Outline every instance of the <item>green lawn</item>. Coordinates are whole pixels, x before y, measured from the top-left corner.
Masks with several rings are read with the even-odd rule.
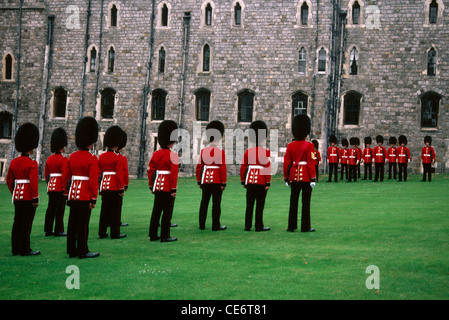
[[[431,183],[420,183],[421,175],[412,175],[405,184],[394,181],[345,183],[327,183],[324,175],[313,191],[312,200],[312,227],[316,228],[316,233],[286,232],[290,191],[279,176],[275,177],[268,194],[264,216],[265,225],[271,227],[271,232],[244,232],[245,193],[236,177],[231,177],[223,197],[221,222],[229,227],[226,231],[211,232],[211,213],[209,212],[205,231],[198,230],[198,215],[200,190],[192,178],[180,178],[173,219],[179,226],[170,232],[179,240],[173,243],[149,242],[148,230],[153,201],[145,180],[132,180],[124,199],[123,220],[130,225],[121,229],[128,236],[123,239],[97,239],[101,199],[93,212],[90,225],[89,249],[102,253],[97,259],[70,259],[66,253],[66,238],[44,237],[43,227],[47,200],[44,182],[40,186],[41,201],[34,221],[31,238],[31,248],[43,252],[40,256],[31,257],[11,256],[10,237],[14,214],[10,193],[5,185],[0,185],[0,299],[50,299],[54,300],[93,299],[162,299],[253,300],[350,299],[449,299],[449,211],[448,206],[449,176],[435,174]],[[66,267],[76,265],[80,271],[80,290],[66,288]],[[379,270],[380,289],[367,289],[366,281],[370,274],[365,271],[369,265],[377,266]],[[65,227],[70,214],[66,207]]]

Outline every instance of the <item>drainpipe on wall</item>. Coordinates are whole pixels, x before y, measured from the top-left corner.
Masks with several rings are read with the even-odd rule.
[[[81,93],[80,97],[79,118],[83,118],[84,106],[84,96],[85,96],[84,92],[86,80],[86,67],[88,59],[88,45],[90,37],[89,32],[89,27],[91,12],[91,0],[89,0],[88,5],[86,23],[85,42],[84,53],[84,57],[82,74]]]

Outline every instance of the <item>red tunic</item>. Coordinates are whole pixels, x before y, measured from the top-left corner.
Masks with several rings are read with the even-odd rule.
[[[378,145],[379,146],[374,147],[374,162],[377,163],[384,163],[386,158],[386,148]]]
[[[119,153],[118,154],[122,162],[122,169],[123,167],[122,174],[124,187],[125,191],[128,189],[129,181],[129,173],[128,162],[127,157]]]
[[[340,154],[341,164],[348,164],[348,159],[349,149],[345,148],[341,148],[343,149],[340,149]]]
[[[316,179],[314,151],[314,145],[311,143],[304,140],[295,140],[287,145],[287,149],[284,158],[283,171],[284,175],[284,179],[289,182],[309,182]]]
[[[98,158],[90,153],[88,150],[80,150],[71,154],[68,161],[68,170],[64,181],[71,181],[68,196],[68,201],[90,201],[94,203],[96,202],[98,195],[98,189],[99,185],[98,180]],[[64,182],[64,186],[66,186],[67,182]]]
[[[201,151],[198,163],[196,167],[196,177],[198,184],[217,184],[226,185],[227,179],[227,168],[225,160],[225,154],[224,150],[222,150],[215,146],[209,146],[201,150]]]
[[[315,165],[319,165],[319,163],[320,163],[322,159],[321,160],[321,155],[319,151],[315,150],[314,152],[315,156]]]
[[[60,153],[56,153],[47,158],[45,169],[45,179],[48,183],[47,188],[47,192],[64,192],[65,187],[63,183],[63,176],[66,175],[68,168],[68,159]]]
[[[373,149],[371,148],[365,148],[362,153],[362,159],[364,163],[372,163],[373,157]]]
[[[421,155],[422,163],[426,163],[425,164],[431,163],[435,161],[435,152],[433,147],[429,146],[429,147],[426,146],[422,148]]]
[[[360,154],[356,148],[352,148],[348,150],[348,165],[356,165],[360,162],[360,158],[361,160]]]
[[[175,193],[177,188],[178,172],[179,162],[178,158],[178,154],[174,152],[169,149],[161,149],[155,152],[154,152],[149,164],[149,168],[147,172],[149,181],[149,185],[150,189],[154,192],[159,191]]]
[[[6,179],[7,185],[12,195],[12,201],[29,201],[38,202],[39,197],[38,188],[38,166],[37,162],[33,160],[26,154],[22,154],[22,155],[12,160],[9,166]]]
[[[396,163],[397,161],[397,151],[395,147],[391,147],[387,149],[388,158],[388,162],[391,163]]]
[[[408,163],[408,162],[410,159],[410,153],[409,148],[404,146],[401,146],[397,148],[398,159],[398,163]]]
[[[269,186],[271,182],[271,169],[270,154],[270,150],[266,149],[262,147],[252,147],[254,148],[247,149],[244,155],[240,169],[240,181],[246,185],[253,184],[264,185]]]
[[[339,148],[335,146],[332,146],[328,148],[327,154],[327,158],[330,164],[331,163],[337,163],[339,162],[340,150]]]
[[[99,175],[101,178],[100,191],[118,191],[123,192],[124,188],[123,175],[123,166],[124,164],[121,157],[118,154],[111,150],[103,153],[99,157],[98,165],[99,171]]]

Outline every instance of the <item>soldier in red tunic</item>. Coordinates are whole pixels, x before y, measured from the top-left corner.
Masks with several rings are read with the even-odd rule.
[[[70,155],[67,175],[63,178],[66,183],[64,185],[70,184],[70,188],[68,192],[68,199],[67,203],[70,209],[67,232],[67,251],[69,257],[90,258],[94,258],[100,255],[98,252],[91,252],[88,248],[89,223],[92,209],[94,209],[96,204],[98,193],[98,158],[89,152],[98,138],[98,123],[93,117],[84,117],[78,121],[75,133],[75,142],[78,150]]]
[[[154,201],[152,214],[150,222],[149,233],[150,241],[155,241],[160,239],[161,242],[168,242],[177,241],[177,237],[170,237],[170,226],[177,189],[178,171],[179,163],[178,154],[169,149],[177,142],[177,132],[178,126],[173,120],[165,120],[159,125],[158,132],[158,141],[161,149],[153,153],[152,157],[149,163],[148,175],[149,183],[149,187],[154,196]],[[161,232],[159,237],[158,235],[159,221],[161,220]]]
[[[423,177],[422,182],[426,182],[426,177],[428,177],[428,181],[431,182],[431,170],[432,170],[431,166],[435,163],[435,153],[434,149],[431,145],[433,139],[429,136],[425,136],[424,140],[425,146],[422,148],[421,153],[421,158],[423,166]]]
[[[312,143],[305,141],[310,132],[310,118],[306,115],[296,115],[293,121],[292,130],[294,141],[288,144],[284,157],[283,172],[285,181],[291,188],[290,204],[289,211],[288,226],[287,231],[292,232],[297,229],[298,206],[299,196],[302,190],[302,205],[301,228],[301,232],[312,232],[316,230],[311,228],[310,215],[310,205],[312,189],[315,185],[316,177],[315,169],[314,148]]]
[[[348,182],[352,182],[352,179],[354,179],[354,182],[357,182],[357,166],[360,162],[360,154],[357,147],[357,138],[352,137],[351,139],[350,137],[350,143],[352,148],[348,150],[348,165],[349,169]]]
[[[364,176],[363,180],[367,180],[368,176],[370,181],[371,179],[372,181],[372,163],[374,156],[373,149],[370,147],[372,142],[372,138],[370,137],[365,137],[364,141],[365,143],[365,148],[363,149],[362,156],[362,160],[364,164]]]
[[[17,150],[21,155],[11,161],[6,178],[7,185],[12,195],[12,200],[14,204],[15,213],[11,236],[12,248],[12,254],[25,256],[32,255],[38,255],[41,251],[33,251],[30,247],[30,235],[36,209],[39,203],[38,182],[38,163],[30,158],[38,144],[39,138],[39,133],[38,129],[34,124],[26,123],[21,126],[18,130],[15,137],[15,146]]]
[[[327,153],[327,157],[329,168],[329,175],[328,182],[331,182],[332,178],[332,174],[334,174],[334,181],[338,183],[338,164],[340,161],[340,149],[336,146],[337,142],[337,139],[334,134],[329,137],[329,141],[331,145],[328,148]]]
[[[340,149],[340,153],[341,171],[341,175],[340,180],[344,180],[342,179],[348,180],[349,175],[348,168],[348,162],[349,148],[348,150],[349,143],[347,139],[342,139],[342,144],[343,148]]]
[[[252,224],[252,220],[254,205],[256,201],[255,224],[255,231],[269,231],[270,227],[265,227],[263,221],[263,213],[267,192],[271,183],[271,172],[270,151],[262,146],[266,140],[267,132],[267,125],[262,121],[253,121],[250,126],[250,132],[249,136],[250,140],[255,146],[246,150],[240,168],[240,179],[242,184],[246,189],[246,202],[245,225],[245,230],[250,231]]]
[[[219,148],[218,145],[224,133],[224,126],[219,120],[213,120],[206,127],[206,134],[207,140],[210,145],[202,149],[200,155],[198,163],[196,167],[196,176],[197,182],[202,191],[202,196],[199,213],[199,228],[204,231],[210,197],[212,197],[212,230],[217,231],[224,230],[228,227],[220,224],[222,194],[225,189],[227,181],[227,168],[225,160],[225,151]]]
[[[359,179],[361,176],[361,169],[360,171],[361,161],[362,149],[360,147],[360,140],[359,138],[355,138],[356,140],[356,148],[357,152],[360,157],[360,159],[357,165],[356,164],[357,170],[357,175]]]
[[[128,162],[127,158],[123,153],[125,146],[126,148],[127,140],[127,133],[123,130],[122,139],[118,148],[117,153],[121,159],[123,166],[122,174],[123,176],[124,189],[125,193],[128,189],[129,183],[129,173]],[[123,198],[125,197],[120,197],[119,200],[119,210],[120,226],[128,226],[128,223],[124,223],[121,219],[122,214]]]
[[[407,181],[407,167],[410,162],[411,157],[410,156],[410,152],[408,147],[406,147],[407,143],[407,139],[405,135],[400,135],[398,139],[399,141],[399,145],[400,145],[397,149],[399,173],[398,175],[399,177],[398,181],[400,182],[403,181]],[[404,176],[404,180],[402,180],[403,178]]]
[[[53,131],[51,138],[51,152],[55,153],[47,159],[45,167],[45,178],[47,182],[48,206],[46,211],[44,228],[45,236],[55,235],[55,237],[68,235],[64,231],[64,227],[63,220],[65,208],[66,196],[64,193],[63,178],[68,169],[68,159],[62,155],[67,145],[67,132],[62,128],[58,128]],[[54,232],[53,229],[53,223],[54,225]]]
[[[397,175],[397,152],[396,147],[397,139],[394,137],[390,137],[389,140],[390,146],[387,151],[387,159],[389,166],[389,172],[388,179],[391,180],[392,178],[392,170],[393,172],[393,179],[396,179]]]
[[[376,137],[376,141],[378,145],[374,147],[374,151],[375,173],[375,177],[374,182],[378,181],[380,176],[380,180],[382,183],[384,176],[384,165],[386,157],[386,150],[383,146],[384,139],[383,136],[379,135],[377,136]]]
[[[316,178],[316,182],[320,181],[319,180],[319,167],[321,163],[322,159],[321,160],[321,155],[319,149],[319,145],[318,141],[314,139],[312,142],[314,144],[315,152],[315,157],[316,159],[315,164]]]
[[[101,154],[98,161],[99,169],[99,177],[101,178],[100,189],[100,193],[102,197],[102,201],[99,224],[99,238],[107,238],[107,227],[110,225],[111,239],[125,238],[126,234],[120,234],[120,198],[124,196],[123,167],[124,164],[121,157],[116,152],[122,139],[123,130],[117,126],[111,126],[106,132],[104,138],[104,145],[108,150]]]

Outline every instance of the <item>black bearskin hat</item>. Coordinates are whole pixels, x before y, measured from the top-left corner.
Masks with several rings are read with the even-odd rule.
[[[313,141],[312,139],[312,142],[316,151],[317,149],[318,151],[319,145],[318,141],[314,139]]]
[[[365,137],[364,139],[365,145],[368,144],[372,144],[372,138],[370,137]]]
[[[295,139],[298,140],[304,140],[310,133],[311,127],[311,123],[310,119],[307,115],[303,114],[302,115],[298,115],[294,117],[292,127],[292,133]]]
[[[407,145],[407,140],[406,136],[402,135],[400,135],[398,139],[399,139],[399,144],[403,145],[401,144]]]
[[[389,140],[389,144],[396,144],[397,142],[397,141],[396,137],[390,137]]]
[[[168,148],[170,144],[177,142],[177,135],[176,137],[172,137],[172,135],[173,131],[177,130],[178,126],[175,121],[171,120],[165,120],[159,125],[158,132],[158,141],[161,148]]]
[[[267,136],[267,126],[264,121],[258,120],[253,122],[252,122],[250,126],[251,131],[250,129],[249,137],[250,141],[258,145],[262,142],[266,140]],[[261,134],[261,136],[258,135]],[[260,130],[261,132],[258,131]]]
[[[329,140],[330,143],[334,143],[337,144],[337,139],[335,135],[330,135]]]
[[[119,150],[124,148],[126,146],[127,142],[127,134],[123,129],[122,131],[122,138],[118,146],[118,148]]]
[[[342,146],[347,147],[348,147],[349,144],[347,139],[342,139]]]
[[[210,142],[214,142],[215,140],[219,140],[223,137],[224,133],[224,126],[222,122],[217,120],[215,120],[208,123],[208,125],[206,127],[206,133],[207,141]],[[217,132],[216,133],[217,129],[220,134],[220,136],[218,137],[216,136]],[[213,129],[211,130],[208,129]]]
[[[39,130],[34,124],[30,123],[26,123],[21,125],[18,130],[15,137],[15,146],[17,151],[22,153],[30,151],[36,149],[39,143]]]
[[[384,139],[382,135],[377,135],[376,138],[376,142],[379,143],[383,143],[384,141]]]
[[[67,146],[68,142],[67,134],[65,130],[62,127],[55,129],[52,134],[51,139],[50,146],[52,154],[53,153],[57,152],[63,148]]]
[[[120,127],[115,125],[108,128],[104,136],[104,141],[103,145],[108,148],[118,147],[121,143],[123,132],[123,131]]]
[[[98,139],[98,133],[99,129],[97,121],[92,117],[85,117],[80,119],[77,125],[75,133],[75,140],[76,146],[80,149],[84,149],[88,146],[95,143]]]
[[[360,144],[360,139],[358,137],[354,138],[355,140],[355,145],[359,146]]]
[[[429,145],[431,145],[432,141],[432,140],[431,136],[425,136],[424,141],[426,144],[428,141]]]
[[[357,145],[357,138],[353,137],[351,137],[349,141],[349,142],[351,146],[356,145]]]

